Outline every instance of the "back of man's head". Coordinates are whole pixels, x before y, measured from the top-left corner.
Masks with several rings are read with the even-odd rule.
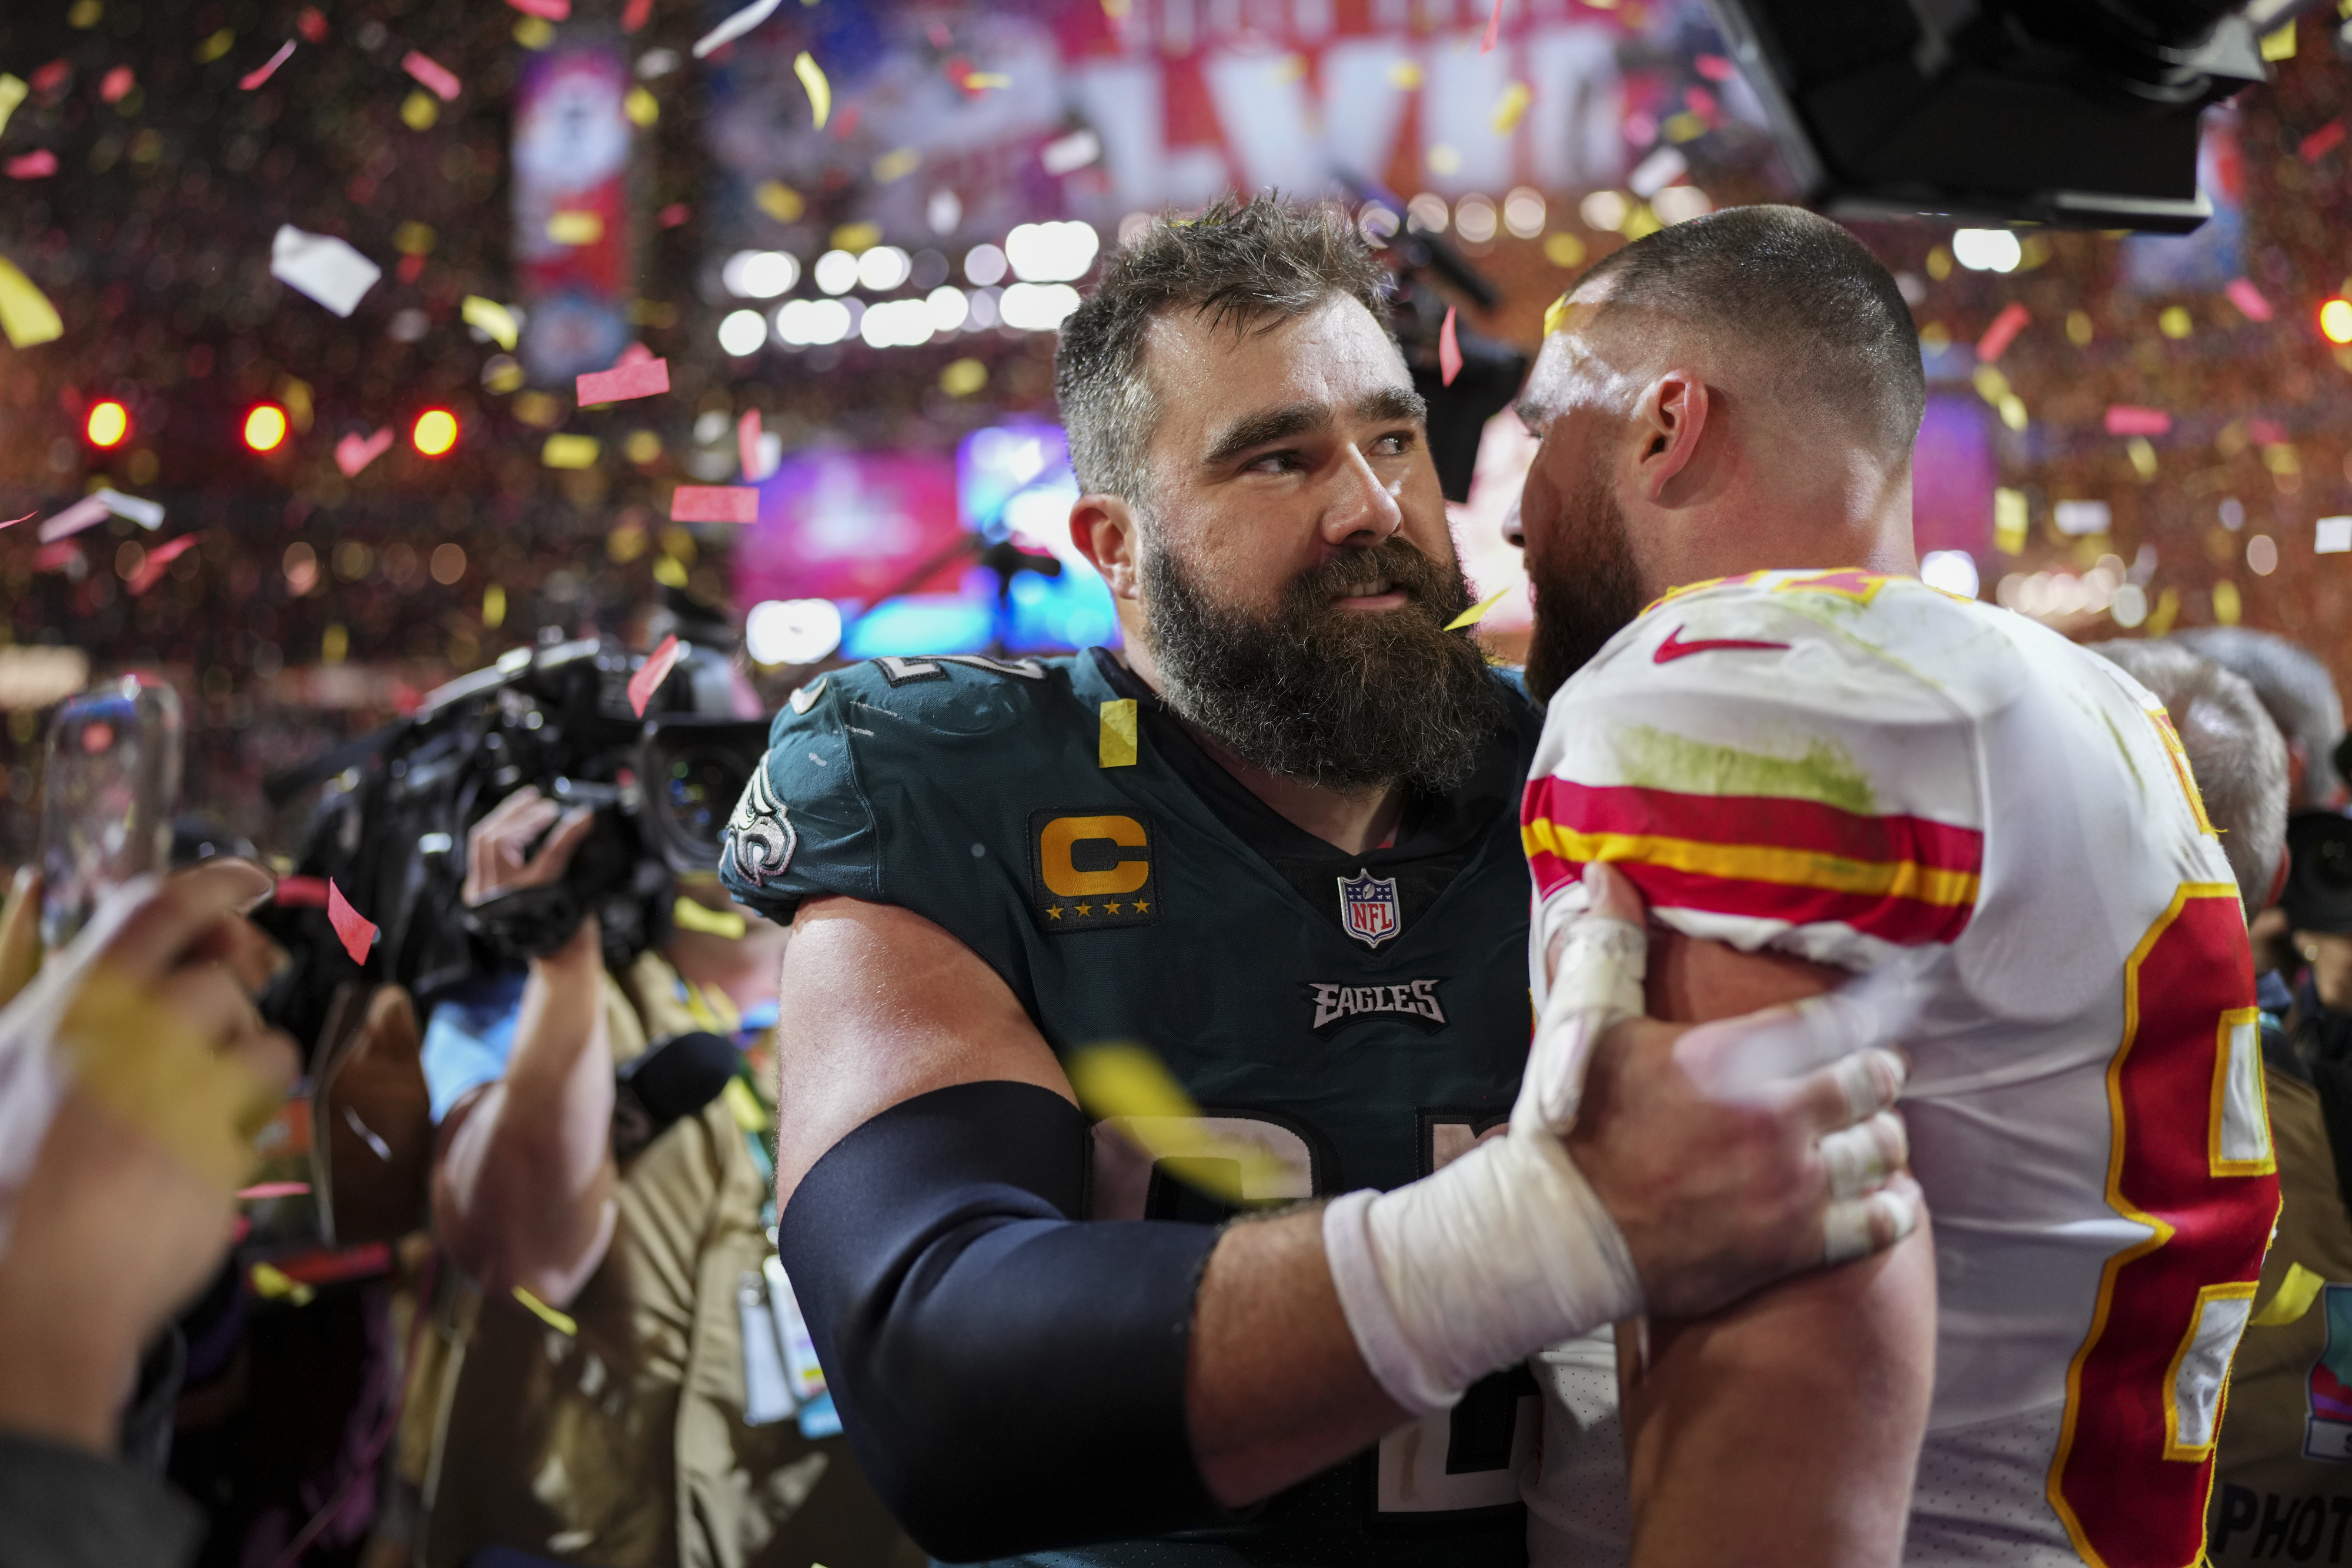
[[[1852,234],[1830,219],[1789,205],[1732,207],[1656,231],[1601,260],[1576,285],[1576,297],[1601,298],[1591,329],[1597,335],[1625,334],[1669,353],[1679,344],[1696,343],[1737,368],[1751,396],[1811,418],[1823,413],[1841,419],[1891,468],[1907,465],[1923,413],[1927,392],[1917,336],[1908,307],[1888,272]]]
[[[1148,452],[1158,407],[1143,350],[1151,321],[1172,311],[1190,310],[1242,333],[1309,313],[1335,296],[1353,298],[1386,328],[1385,277],[1344,212],[1335,207],[1290,204],[1271,193],[1244,200],[1228,196],[1189,221],[1163,214],[1139,240],[1113,257],[1089,298],[1061,326],[1055,385],[1077,479],[1084,491],[1117,495],[1140,507],[1148,501]]]
[[[2248,684],[2296,754],[2302,767],[2301,786],[2289,804],[2292,810],[2330,806],[2340,784],[2331,756],[2345,729],[2341,702],[2326,665],[2309,652],[2284,637],[2245,627],[2204,627],[2177,632],[2174,639],[2198,655],[2235,674]]]
[[[2091,650],[2124,669],[2163,703],[2181,742],[2204,805],[2231,867],[2249,922],[2269,903],[2284,841],[2288,810],[2285,745],[2248,681],[2173,641],[2116,640],[2091,644]]]

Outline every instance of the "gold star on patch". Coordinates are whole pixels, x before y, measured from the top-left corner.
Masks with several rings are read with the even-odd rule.
[[[1061,917],[1063,912],[1061,906],[1048,906],[1047,912],[1049,918],[1057,919]]]
[[[1081,903],[1076,905],[1076,911],[1081,916],[1089,915],[1092,912],[1092,905]]]
[[[1136,901],[1133,904],[1134,911],[1139,915],[1148,913],[1150,904],[1146,901]]]
[[[1105,908],[1108,914],[1116,915],[1120,912],[1120,904],[1115,901],[1106,902]]]

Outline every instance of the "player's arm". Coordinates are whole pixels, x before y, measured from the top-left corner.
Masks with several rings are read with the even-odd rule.
[[[1688,1568],[1727,1563],[1834,1568],[1899,1563],[1916,1462],[1932,1391],[1936,1313],[1935,1260],[1926,1223],[1893,1249],[1864,1260],[1787,1281],[1702,1320],[1648,1320],[1646,1335],[1620,1331],[1620,1368],[1634,1520],[1636,1568]],[[1654,1017],[1692,1022],[1735,1016],[1832,989],[1843,974],[1798,960],[1663,933],[1652,936],[1649,995]]]

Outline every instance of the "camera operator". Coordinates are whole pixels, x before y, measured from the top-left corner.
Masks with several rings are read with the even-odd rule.
[[[749,1425],[744,1323],[770,1246],[763,1228],[771,1116],[745,1084],[738,1052],[772,1011],[784,930],[738,913],[709,875],[682,880],[679,908],[702,909],[622,969],[607,969],[595,914],[519,975],[493,976],[443,1000],[427,1027],[423,1060],[439,1130],[431,1186],[435,1234],[463,1280],[443,1291],[408,1396],[413,1443],[424,1448],[422,1561],[439,1568],[489,1546],[618,1568],[737,1568],[738,1563],[803,1568],[812,1559],[886,1564],[901,1540],[836,1437],[811,1440],[790,1420]],[[463,899],[469,912],[519,890],[555,886],[595,830],[595,815],[522,788],[500,802],[468,834]]]
[[[118,1458],[120,1423],[143,1351],[215,1269],[230,1243],[234,1186],[250,1163],[250,1137],[294,1077],[292,1042],[263,1024],[251,999],[285,956],[238,912],[270,891],[268,873],[247,862],[220,860],[177,875],[152,892],[127,887],[0,1012],[0,1559],[17,1568],[162,1568],[194,1557],[202,1517],[144,1468]],[[0,1001],[38,958],[29,932],[38,882],[25,877],[0,918]]]

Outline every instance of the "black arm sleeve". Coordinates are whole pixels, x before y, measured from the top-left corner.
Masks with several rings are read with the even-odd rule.
[[[1162,1222],[1083,1222],[1091,1134],[1080,1111],[1043,1087],[989,1081],[934,1091],[877,1114],[827,1152],[795,1190],[779,1223],[779,1246],[854,1451],[869,1479],[906,1530],[936,1556],[957,1563],[1197,1527],[1226,1518],[1206,1490],[1191,1452],[1185,1406],[1187,1351],[1195,1288],[1217,1234],[1213,1227]]]

